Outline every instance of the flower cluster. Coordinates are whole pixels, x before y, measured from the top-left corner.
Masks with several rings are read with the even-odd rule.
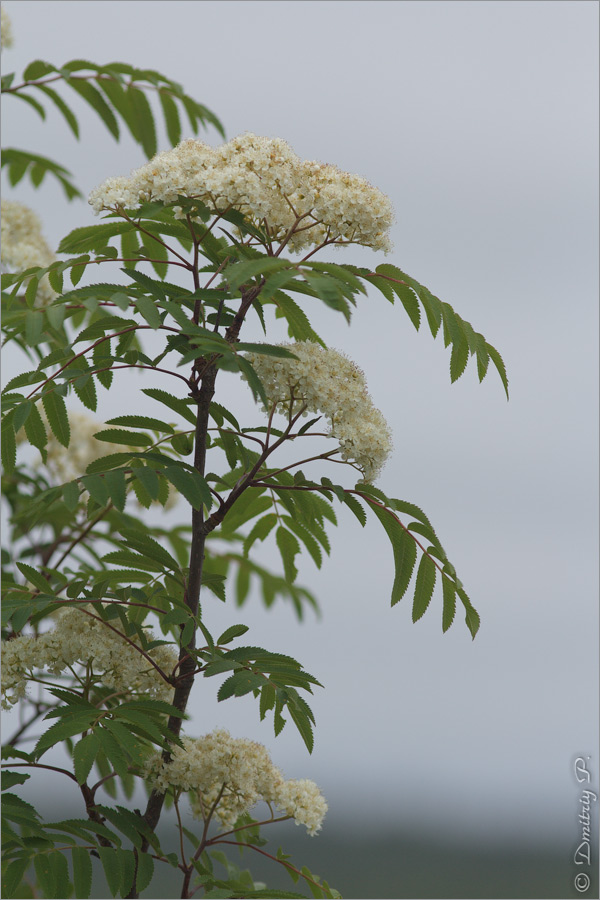
[[[13,45],[12,24],[10,19],[3,6],[0,9],[0,49],[9,48]]]
[[[47,267],[56,259],[43,236],[41,223],[37,215],[28,207],[17,202],[1,200],[1,261],[17,271],[23,271],[33,266]],[[52,301],[56,295],[49,283],[47,274],[39,282],[36,303],[43,306]]]
[[[294,353],[297,359],[272,357],[258,354],[248,354],[248,358],[263,384],[270,405],[286,414],[298,412],[304,408],[306,412],[321,412],[328,418],[330,425],[329,436],[339,440],[342,458],[357,465],[367,482],[373,481],[379,473],[392,449],[391,433],[383,415],[373,404],[367,389],[363,373],[354,363],[337,351],[323,348],[312,341],[279,345]]]
[[[262,228],[269,242],[285,242],[289,250],[297,251],[327,242],[339,245],[355,243],[386,251],[392,249],[388,233],[393,221],[393,211],[389,199],[362,177],[344,172],[333,166],[300,159],[285,141],[245,133],[216,148],[194,139],[184,141],[173,149],[159,154],[129,176],[109,178],[90,194],[89,201],[96,212],[106,209],[133,208],[148,200],[175,203],[179,195],[200,200],[214,213],[221,213],[233,208],[239,211],[256,226]]]
[[[231,828],[239,817],[261,800],[282,809],[299,824],[305,825],[310,835],[316,834],[320,829],[328,807],[316,784],[308,780],[285,780],[280,770],[274,766],[264,746],[246,739],[234,739],[225,729],[216,729],[212,733],[196,739],[183,737],[183,747],[174,747],[171,761],[166,763],[158,752],[146,762],[145,776],[155,788],[164,793],[170,786],[189,793],[192,811],[195,816],[207,821],[214,813],[224,828]]]
[[[110,625],[88,615],[80,608],[69,607],[59,613],[56,627],[38,636],[26,634],[2,642],[2,706],[8,708],[26,695],[26,686],[35,673],[45,668],[51,675],[59,675],[77,665],[90,668],[104,686],[128,696],[142,693],[152,698],[170,702],[173,689],[146,658],[125,641],[119,618],[111,621]],[[149,655],[165,674],[170,675],[176,665],[178,657],[174,649],[165,644],[148,651]],[[128,639],[139,645],[139,640],[135,634]],[[153,638],[148,628],[148,638]]]

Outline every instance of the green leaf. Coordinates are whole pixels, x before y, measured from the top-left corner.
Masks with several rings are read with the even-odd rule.
[[[47,418],[51,429],[57,440],[64,446],[68,448],[70,440],[70,428],[66,405],[62,396],[55,389],[51,389],[42,395],[42,401]]]
[[[351,306],[346,298],[338,280],[324,273],[323,274],[304,270],[302,273],[312,294],[317,297],[329,307],[343,314],[347,322],[350,322],[351,316]],[[295,284],[293,290],[299,291],[299,285]]]
[[[52,896],[58,900],[66,897],[70,892],[69,873],[67,860],[63,853],[57,850],[49,852],[49,859],[52,869],[56,887]]]
[[[41,572],[27,564],[17,561],[16,564],[18,568],[27,580],[43,593],[47,593],[49,589],[49,582],[44,577]]]
[[[290,297],[282,291],[277,291],[274,295],[272,302],[277,306],[278,314],[285,318],[288,324],[288,333],[294,340],[301,341],[309,340],[319,344],[324,347],[326,346],[324,342],[313,329],[306,315],[299,305]]]
[[[169,254],[167,248],[162,240],[155,240],[147,249],[147,255],[154,270],[162,280],[167,276],[169,261]]]
[[[4,769],[1,774],[1,787],[2,791],[5,791],[18,784],[24,784],[31,776],[27,774],[12,772]]]
[[[303,710],[292,704],[288,704],[288,710],[307,748],[309,753],[312,753],[314,746],[314,736],[312,727],[308,717]]]
[[[102,748],[107,759],[117,774],[122,778],[127,777],[129,764],[122,745],[117,740],[112,732],[106,728],[98,728],[95,733],[98,739],[99,746]]]
[[[14,471],[16,464],[16,438],[14,428],[14,414],[11,412],[4,417],[1,427],[1,454],[2,464],[8,476]]]
[[[184,433],[178,433],[173,436],[171,440],[171,445],[176,452],[181,455],[184,456],[190,455],[194,449],[194,437],[192,434]]]
[[[366,290],[364,286],[354,273],[352,266],[341,265],[313,260],[308,261],[304,260],[301,265],[304,267],[310,267],[317,271],[325,272],[335,278],[342,283],[342,288],[349,298],[355,293],[367,294]]]
[[[318,542],[309,529],[296,519],[290,516],[281,516],[281,519],[287,526],[300,539],[307,549],[317,567],[320,568],[322,564],[322,553]],[[318,537],[323,538],[322,533]],[[329,550],[329,544],[325,545]],[[316,523],[312,523],[313,527]]]
[[[102,507],[107,505],[109,498],[107,485],[103,478],[99,475],[86,475],[81,478],[81,482],[83,489],[87,491],[94,500]]]
[[[295,536],[285,528],[281,526],[277,530],[276,537],[276,541],[281,554],[286,579],[289,583],[293,583],[297,575],[298,571],[294,564],[295,557],[300,551],[300,546]]]
[[[190,423],[196,426],[196,415],[194,410],[185,400],[176,397],[163,390],[154,388],[145,388],[142,392],[163,404],[172,411],[176,412]]]
[[[57,743],[75,735],[87,731],[98,714],[97,710],[93,708],[92,709],[74,713],[67,716],[65,715],[61,721],[57,722],[48,729],[39,739],[35,747],[34,752],[35,757],[39,759],[44,752]]]
[[[77,92],[96,112],[100,117],[109,131],[118,142],[119,139],[119,126],[112,110],[106,102],[98,89],[89,80],[74,78],[68,78],[67,82],[71,88]]]
[[[147,435],[142,433],[129,431],[121,429],[112,429],[108,430],[103,430],[95,433],[94,436],[96,440],[102,441],[115,444],[123,444],[130,446],[149,447],[152,443],[152,439]]]
[[[448,304],[442,304],[443,310],[444,334],[446,340],[452,344],[452,348],[450,364],[451,382],[454,383],[463,373],[466,367],[469,357],[469,349],[467,339],[463,327],[462,319],[457,315],[454,312]]]
[[[63,501],[70,511],[74,511],[77,507],[79,503],[79,499],[80,491],[78,481],[71,481],[62,486],[62,493]]]
[[[30,385],[45,380],[45,376],[37,370],[33,370],[28,372],[24,372],[11,379],[4,387],[4,393],[9,394],[17,388]]]
[[[177,465],[165,467],[163,474],[173,485],[188,501],[194,509],[200,510],[204,504],[209,510],[212,505],[212,497],[209,486],[204,478],[195,470],[189,470]]]
[[[81,227],[76,228],[63,238],[59,245],[58,252],[68,254],[78,254],[103,250],[107,246],[109,239],[131,231],[131,223],[120,220],[112,220],[101,224]],[[123,285],[104,285],[100,284],[91,286],[87,289],[91,296],[96,292],[100,294],[107,289],[116,291],[123,290]],[[85,297],[84,289],[80,289],[78,293]]]
[[[489,364],[489,355],[486,346],[485,338],[479,332],[475,336],[476,346],[475,348],[479,381],[481,383],[487,372]]]
[[[392,543],[395,567],[395,576],[392,590],[391,605],[395,605],[405,594],[411,579],[416,560],[417,550],[415,542],[405,530],[392,513],[370,502],[371,508],[379,519]]]
[[[509,399],[508,384],[508,380],[505,367],[502,358],[496,349],[486,342],[486,349],[499,374],[506,393],[507,399]]]
[[[77,139],[79,139],[79,126],[76,116],[58,93],[46,85],[40,84],[36,87],[52,100],[65,119],[69,127]],[[50,67],[48,71],[54,71],[54,67]],[[49,64],[43,63],[44,67]]]
[[[22,885],[25,874],[31,863],[31,859],[27,854],[8,863],[2,875],[2,895],[7,898],[17,896],[17,892]]]
[[[154,539],[142,532],[121,528],[121,533],[127,545],[150,560],[176,572],[180,570],[177,562],[165,548]]]
[[[420,562],[417,574],[412,613],[412,618],[413,622],[418,621],[424,614],[430,602],[434,589],[436,578],[436,567],[433,561],[427,556],[423,555]]]
[[[475,638],[480,626],[480,616],[471,604],[468,597],[462,588],[458,588],[457,592],[465,608],[465,621],[473,639]]]
[[[240,343],[236,344],[236,351],[241,352],[248,352],[278,358],[286,358],[297,359],[297,356],[291,351],[286,348],[276,345],[271,345],[264,343]]]
[[[12,96],[30,105],[40,116],[44,121],[46,117],[45,109],[39,102],[33,98],[20,92],[15,91],[12,92]]]
[[[118,510],[123,511],[126,503],[126,488],[125,473],[121,468],[103,473],[103,478],[110,498],[114,505]]]
[[[121,237],[121,253],[124,260],[128,261],[128,265],[133,268],[134,268],[137,263],[137,259],[139,256],[139,243],[138,234],[135,229],[131,229],[131,230],[124,232]]]
[[[85,374],[78,378],[73,379],[71,383],[78,397],[87,408],[95,412],[97,408],[97,395],[93,377],[91,375],[91,369],[83,357],[77,359],[77,367],[86,369],[90,374]]]
[[[147,853],[138,855],[138,865],[136,877],[136,890],[138,893],[144,890],[149,885],[152,880],[154,872],[154,863],[152,857]]]
[[[48,279],[51,286],[57,294],[62,294],[64,282],[64,267],[62,263],[60,266],[51,268],[48,274]],[[47,311],[49,314],[52,309],[52,317],[55,318],[59,316],[61,317],[61,321],[56,323],[52,322],[54,327],[58,327],[64,320],[64,311],[62,308],[50,307]],[[51,320],[49,315],[49,320]]]
[[[168,138],[171,144],[175,146],[181,141],[181,123],[178,108],[169,91],[162,88],[159,92],[159,97],[164,115]]]
[[[114,737],[123,753],[127,753],[134,765],[141,765],[146,757],[146,744],[121,723],[113,720],[108,720],[104,719],[104,726],[101,731],[101,741],[105,742],[105,732],[109,732],[113,738]],[[115,759],[114,753],[111,760],[116,772]]]
[[[128,100],[130,105],[131,113],[130,123],[135,129],[137,139],[141,145],[146,155],[149,159],[156,154],[157,148],[156,134],[153,114],[147,98],[144,92],[136,88],[132,85],[129,85],[127,91]]]
[[[99,847],[98,851],[102,864],[110,892],[113,897],[117,896],[123,875],[121,858],[115,849],[107,847]]]
[[[147,466],[142,466],[133,470],[133,477],[140,482],[141,482],[145,490],[153,501],[158,500],[160,486],[159,485],[159,480],[155,470]]]
[[[404,274],[397,267],[387,264],[377,266],[376,273],[390,278],[389,285],[401,301],[416,330],[418,330],[420,325],[420,312],[418,300],[410,285],[405,282]]]
[[[144,829],[144,821],[134,813],[127,811],[128,815],[124,815],[122,811],[118,810],[102,805],[98,805],[96,809],[104,816],[120,831],[139,849],[142,844],[142,838],[141,833]]]
[[[269,406],[268,400],[263,386],[256,372],[248,360],[241,356],[237,358],[237,362],[247,381],[255,398],[259,397],[266,408]]]
[[[128,428],[142,428],[156,431],[161,433],[174,434],[174,428],[170,425],[158,419],[146,416],[136,415],[124,415],[107,420],[106,424],[111,425],[124,426]]]
[[[443,603],[442,628],[444,634],[450,627],[454,620],[456,609],[456,590],[454,582],[449,578],[442,575]]]
[[[86,781],[100,747],[98,737],[95,732],[91,732],[84,737],[75,745],[73,753],[74,769],[78,784],[83,785]]]
[[[369,278],[369,283],[372,283],[385,296],[387,300],[393,304],[395,301],[395,294],[389,282],[383,278],[372,274]]]
[[[247,556],[252,545],[257,540],[264,541],[275,525],[277,524],[278,518],[275,513],[270,513],[257,520],[247,537],[245,538],[243,547],[245,556]]]
[[[121,83],[115,76],[114,72],[110,71],[110,67],[104,67],[105,75],[97,79],[97,85],[104,93],[115,109],[123,119],[135,141],[138,141],[137,135],[134,131],[135,126],[132,122],[132,114],[131,107],[127,93]],[[113,77],[106,77],[108,75]]]
[[[288,268],[290,264],[287,260],[276,259],[261,255],[260,259],[255,259],[248,261],[237,263],[227,268],[226,273],[226,278],[231,291],[235,291],[243,284],[258,276]]]
[[[151,328],[158,329],[162,323],[160,313],[156,305],[156,302],[147,297],[140,297],[135,300],[135,307]]]
[[[234,696],[243,696],[263,686],[265,681],[265,675],[242,670],[233,674],[223,682],[217,693],[217,698],[219,702]]]
[[[219,645],[223,645],[231,642],[235,638],[244,634],[249,630],[248,626],[240,624],[231,626],[224,631],[218,638],[216,643]]]
[[[36,60],[27,65],[23,73],[23,81],[35,81],[52,72],[59,71],[51,64],[42,60]],[[36,87],[42,87],[37,85],[36,85]]]
[[[48,853],[39,853],[34,855],[33,860],[36,877],[39,887],[46,898],[54,898],[56,895],[56,880],[53,868]]]
[[[364,509],[358,500],[352,495],[348,493],[344,493],[342,500],[352,511],[363,527],[366,525],[367,517]]]
[[[26,317],[25,340],[28,346],[37,346],[40,342],[44,324],[44,315],[41,310],[29,309],[26,313]]]
[[[72,846],[71,848],[73,871],[74,893],[76,898],[89,898],[91,892],[92,880],[92,864],[89,851],[81,847]]]
[[[134,882],[136,870],[136,856],[132,850],[126,850],[119,847],[118,851],[121,867],[121,880],[120,891],[121,897],[127,897]]]

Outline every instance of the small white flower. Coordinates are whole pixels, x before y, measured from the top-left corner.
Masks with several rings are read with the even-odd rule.
[[[258,227],[266,226],[272,242],[281,242],[297,227],[287,244],[288,250],[297,251],[316,246],[325,240],[339,244],[356,243],[387,252],[391,247],[388,233],[393,221],[393,211],[389,199],[360,176],[343,172],[334,166],[301,160],[285,141],[246,133],[216,148],[194,139],[181,142],[177,147],[159,154],[129,176],[109,178],[90,194],[89,201],[95,211],[120,207],[134,207],[149,199],[171,204],[180,195],[201,200],[212,212],[223,212],[233,207]]]
[[[91,666],[104,685],[127,696],[141,693],[167,702],[172,699],[173,689],[147,659],[126,642],[119,627],[121,620],[112,620],[110,624],[118,633],[109,628],[102,622],[87,615],[79,608],[68,607],[59,613],[56,627],[38,636],[22,635],[2,643],[2,684],[3,706],[8,708],[24,696],[26,687],[33,673],[45,669],[57,676],[76,665]],[[176,651],[168,645],[162,645],[148,652],[150,656],[167,676],[173,671],[178,659]],[[130,640],[138,643],[136,636],[129,636]],[[148,628],[148,637],[152,637]]]
[[[206,820],[213,811],[223,828],[231,828],[240,816],[262,800],[283,810],[298,823],[306,826],[309,834],[314,835],[320,828],[328,807],[316,784],[311,781],[285,781],[281,772],[272,762],[265,746],[246,739],[235,739],[224,729],[216,729],[211,733],[197,739],[182,737],[183,747],[174,747],[170,763],[164,762],[159,752],[146,762],[144,774],[154,788],[164,792],[171,786],[189,792],[192,811],[196,817]]]
[[[337,351],[323,348],[312,341],[280,344],[298,358],[280,358],[257,354],[248,354],[248,358],[263,383],[270,406],[275,406],[281,413],[298,412],[304,405],[309,412],[321,412],[328,418],[330,425],[329,436],[338,440],[343,459],[355,463],[362,471],[365,481],[370,482],[376,478],[392,450],[391,433],[383,415],[373,404],[365,383],[364,374],[353,362]]]
[[[1,200],[1,262],[18,272],[34,266],[48,267],[55,260],[55,256],[42,235],[42,226],[38,217],[29,207],[14,201]],[[43,306],[52,301],[56,295],[50,285],[47,275],[40,279],[35,304]]]
[[[9,48],[13,45],[12,24],[7,12],[5,10],[4,5],[0,9],[0,49]]]

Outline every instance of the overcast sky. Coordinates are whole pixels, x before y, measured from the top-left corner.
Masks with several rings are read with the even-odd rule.
[[[299,578],[320,596],[324,617],[299,625],[284,605],[265,614],[257,597],[241,612],[208,599],[204,608],[210,627],[245,620],[254,642],[294,655],[327,686],[315,697],[316,747],[310,758],[290,725],[276,741],[250,699],[215,703],[211,682],[198,686],[193,727],[200,735],[218,725],[265,743],[288,777],[312,777],[339,809],[433,825],[450,821],[455,832],[527,829],[532,834],[571,833],[579,795],[570,770],[574,756],[590,755],[598,785],[597,708],[597,488],[598,4],[593,2],[182,2],[19,2],[7,2],[16,45],[2,54],[5,73],[40,57],[59,65],[78,56],[102,63],[117,60],[161,70],[220,116],[229,138],[247,130],[287,139],[301,157],[329,162],[366,177],[392,198],[397,218],[390,257],[352,248],[321,257],[361,264],[395,263],[449,303],[503,354],[510,380],[510,403],[493,371],[480,386],[473,363],[455,385],[449,385],[449,352],[423,328],[417,335],[402,309],[389,306],[379,293],[361,299],[349,330],[340,318],[317,309],[316,322],[329,345],[346,352],[364,368],[372,397],[394,431],[395,453],[378,482],[387,494],[415,502],[427,512],[483,620],[480,635],[472,642],[460,615],[446,636],[441,634],[441,601],[437,593],[425,618],[413,626],[409,599],[388,608],[393,569],[390,547],[375,520],[363,531],[350,515],[332,535],[333,553],[319,573],[307,558]],[[125,137],[119,145],[76,103],[85,135],[78,145],[54,111],[44,126],[28,106],[7,98],[3,108],[3,143],[44,153],[69,167],[85,194],[108,176],[127,173],[144,161],[140,150]],[[67,205],[52,185],[35,192],[21,184],[5,194],[36,207],[52,245],[71,228],[96,221],[85,203]],[[130,378],[124,403],[154,414],[157,408],[138,391],[147,383]],[[226,398],[253,414],[244,389],[225,378]],[[103,407],[106,419],[122,407]],[[219,143],[212,130],[201,137]]]

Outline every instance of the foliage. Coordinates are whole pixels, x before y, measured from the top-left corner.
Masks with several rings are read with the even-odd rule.
[[[318,604],[310,592],[296,583],[298,558],[305,549],[319,568],[330,549],[329,532],[348,511],[365,527],[369,517],[378,519],[391,543],[395,567],[391,605],[410,593],[415,623],[429,609],[436,585],[441,586],[443,632],[453,624],[458,597],[473,639],[480,621],[426,514],[411,502],[390,497],[363,479],[344,484],[310,478],[300,467],[309,463],[353,465],[331,449],[279,465],[276,452],[284,445],[311,445],[322,434],[319,416],[303,424],[292,395],[286,422],[277,428],[267,389],[250,360],[253,353],[286,363],[294,359],[293,348],[239,340],[249,315],[256,314],[267,336],[272,319],[285,320],[290,338],[327,351],[306,313],[319,301],[348,319],[359,298],[373,285],[419,329],[424,317],[433,338],[440,332],[450,353],[450,380],[457,380],[474,357],[480,382],[492,362],[508,392],[505,368],[496,349],[447,303],[391,263],[368,268],[314,261],[313,253],[336,240],[326,239],[302,259],[284,255],[286,239],[276,247],[265,224],[231,206],[217,210],[182,192],[173,202],[141,201],[138,207],[108,206],[101,224],[76,228],[61,241],[55,262],[3,274],[4,331],[28,356],[31,366],[9,381],[3,393],[2,450],[4,493],[10,516],[10,547],[4,551],[3,633],[13,688],[29,716],[4,747],[4,897],[22,896],[32,882],[39,897],[90,896],[93,857],[100,860],[112,895],[136,897],[150,884],[157,863],[177,869],[183,878],[182,897],[302,897],[298,892],[270,892],[215,847],[232,844],[268,856],[315,897],[340,896],[305,867],[296,868],[282,850],[268,854],[259,827],[295,814],[271,815],[261,823],[245,812],[232,828],[217,831],[213,824],[221,793],[195,833],[183,827],[179,814],[180,790],[160,790],[147,779],[145,766],[158,749],[167,764],[181,741],[190,691],[211,678],[220,701],[252,694],[261,720],[271,715],[276,736],[290,719],[310,753],[315,720],[308,702],[319,681],[290,656],[244,642],[247,626],[235,623],[219,636],[213,635],[200,603],[203,590],[241,608],[254,588],[268,608],[277,600],[291,602],[299,618]],[[157,151],[156,124],[148,93],[157,95],[170,145],[180,142],[182,111],[196,134],[199,124],[224,131],[214,115],[163,74],[118,63],[100,66],[79,59],[59,67],[38,59],[26,68],[22,81],[4,75],[2,92],[30,105],[44,120],[48,101],[58,109],[75,138],[80,139],[79,121],[66,98],[70,90],[93,109],[117,141],[124,125],[149,158]],[[157,404],[154,416],[140,415],[135,407],[83,435],[66,402],[73,393],[90,412],[96,412],[101,391],[118,391],[132,368],[168,377],[171,390],[151,385],[142,391]],[[70,781],[81,794],[85,816],[44,823],[32,805],[10,789],[26,783],[40,767]],[[58,665],[60,633],[80,625],[104,636],[108,660],[114,644],[155,688],[116,685],[111,665],[70,646],[74,657]],[[41,155],[11,148],[2,155],[13,187],[27,176],[36,188],[49,176],[59,180],[69,200],[82,195],[65,168]],[[267,410],[266,423],[246,427],[216,398],[219,372],[236,372]],[[181,840],[180,854],[164,852],[155,831],[165,802],[176,808]],[[189,506],[188,525],[151,525],[143,513],[154,506],[167,507],[176,498]],[[144,813],[115,802],[118,784],[128,799],[139,780],[148,782],[148,802]],[[282,570],[273,573],[252,558],[258,543],[268,541],[279,550]],[[121,265],[122,281],[84,282],[92,265]],[[37,701],[21,692],[19,677],[42,684]],[[21,746],[40,719],[46,729],[28,753]],[[49,765],[49,752],[60,744],[69,763]],[[39,287],[46,277],[55,295],[50,302],[40,304]],[[162,341],[159,353],[145,346],[146,331]],[[36,466],[27,445],[37,450],[43,462]]]

